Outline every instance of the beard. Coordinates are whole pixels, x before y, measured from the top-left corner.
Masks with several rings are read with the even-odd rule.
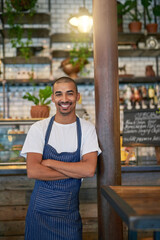
[[[68,109],[72,104],[72,102],[59,102],[58,105],[60,108],[59,109],[59,113],[60,111],[61,115],[65,116],[69,115],[72,111],[72,109],[68,111]],[[65,106],[67,106],[69,107],[65,109]],[[61,109],[62,106],[63,112]]]

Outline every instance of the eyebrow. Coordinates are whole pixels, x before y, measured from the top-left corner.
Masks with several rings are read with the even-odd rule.
[[[68,90],[67,93],[74,93],[74,91],[72,90]]]
[[[56,91],[55,94],[61,93],[61,91]]]
[[[68,90],[67,93],[74,93],[74,91],[72,90]],[[56,91],[55,94],[63,93],[62,92],[62,91]]]

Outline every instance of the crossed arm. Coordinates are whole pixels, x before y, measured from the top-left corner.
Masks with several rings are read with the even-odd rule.
[[[50,159],[44,160],[42,158],[42,154],[36,153],[28,153],[27,156],[27,174],[29,178],[32,178],[42,180],[57,180],[69,178],[79,178],[90,177],[94,176],[95,170],[96,170],[97,160],[97,152],[93,152],[83,155],[83,156],[81,161],[79,162],[72,163],[58,161]]]

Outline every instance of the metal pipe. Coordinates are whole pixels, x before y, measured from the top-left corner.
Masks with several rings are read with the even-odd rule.
[[[3,118],[7,117],[6,116],[6,112],[5,103],[6,105],[5,100],[6,96],[5,95],[5,85],[6,81],[4,80],[2,80],[3,90]]]

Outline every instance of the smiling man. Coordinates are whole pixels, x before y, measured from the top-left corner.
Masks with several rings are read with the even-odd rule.
[[[56,80],[53,85],[53,91],[52,100],[55,104],[56,110],[55,116],[39,121],[32,125],[28,133],[22,150],[22,154],[27,154],[27,177],[36,179],[34,189],[32,193],[30,202],[26,218],[25,239],[28,240],[82,240],[82,224],[79,212],[79,192],[81,184],[81,178],[87,177],[91,177],[94,175],[97,163],[97,156],[100,152],[98,144],[97,137],[94,125],[84,120],[77,117],[75,112],[76,104],[80,97],[76,84],[71,78],[63,77]]]

